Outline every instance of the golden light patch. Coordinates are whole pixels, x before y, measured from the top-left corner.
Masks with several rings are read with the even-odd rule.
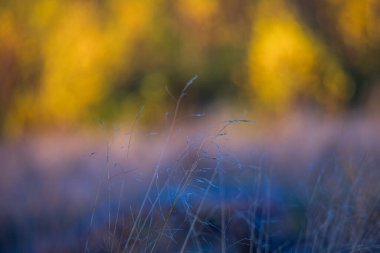
[[[251,87],[255,97],[254,101],[261,107],[276,112],[287,110],[296,105],[299,99],[306,96],[325,106],[331,107],[333,103],[342,103],[346,98],[348,81],[343,71],[328,52],[311,32],[301,24],[291,7],[280,1],[262,1],[258,6],[254,23],[254,29],[251,43],[248,63]]]
[[[211,18],[217,13],[218,7],[218,2],[215,0],[179,0],[177,3],[178,9],[181,14],[197,22],[205,22],[210,21]]]

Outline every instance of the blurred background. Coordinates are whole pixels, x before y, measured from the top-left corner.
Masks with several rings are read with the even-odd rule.
[[[280,220],[272,232],[281,235],[273,247],[290,242],[288,248],[297,247],[301,233],[305,232],[305,246],[315,233],[320,250],[309,252],[359,252],[379,250],[380,173],[378,169],[380,154],[380,2],[376,0],[30,0],[0,0],[0,194],[0,252],[83,252],[85,244],[88,253],[105,247],[104,252],[112,252],[111,236],[124,245],[140,206],[144,196],[160,199],[160,213],[146,213],[159,222],[148,228],[155,232],[170,206],[185,173],[192,176],[182,197],[184,205],[178,203],[171,227],[179,230],[193,215],[188,203],[196,204],[213,180],[207,169],[216,168],[220,171],[219,192],[212,190],[206,200],[205,217],[225,217],[235,228],[229,232],[227,244],[242,247],[233,252],[249,252],[238,242],[252,237],[251,227],[263,219],[250,214],[253,198],[266,200],[268,217]],[[184,85],[196,75],[198,76],[182,101],[175,130],[166,151],[165,136],[178,97]],[[169,193],[161,198],[158,187],[145,195],[154,169],[160,168],[162,188]],[[219,240],[218,221],[212,227],[202,226],[198,229],[210,234],[203,252],[223,252],[207,245],[212,239]],[[195,166],[198,173],[186,173],[200,154],[211,160]],[[256,120],[254,124],[235,120],[241,118]],[[229,212],[223,215],[224,204]],[[318,229],[324,230],[322,240]],[[173,244],[173,252],[180,252]],[[234,213],[244,214],[239,219]],[[313,196],[315,207],[310,204]]]
[[[173,109],[174,102],[170,94],[178,96],[185,83],[195,75],[199,76],[183,106],[193,113],[215,105],[231,109],[245,110],[253,112],[254,117],[279,117],[295,110],[334,116],[364,109],[372,113],[376,110],[380,79],[380,2],[375,0],[258,0],[254,1],[242,0],[166,0],[112,0],[106,1],[92,0],[1,0],[0,7],[0,130],[2,138],[19,137],[29,133],[60,129],[85,128],[94,125],[99,117],[106,120],[121,121],[135,114],[143,104],[145,108],[142,122],[147,125],[163,122],[166,111]]]

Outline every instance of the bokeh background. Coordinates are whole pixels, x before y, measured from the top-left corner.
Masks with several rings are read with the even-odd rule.
[[[380,248],[380,184],[380,4],[378,0],[0,0],[0,252],[119,252],[122,244],[130,252],[144,252],[156,249],[149,243],[153,240],[166,249],[155,252],[178,252],[187,230],[194,232],[195,243],[189,243],[188,251],[221,252],[219,240],[235,252],[253,252],[298,252],[300,242],[305,252],[378,252]],[[184,96],[173,129],[169,130],[178,97],[184,85],[198,75]],[[171,215],[172,206],[176,209],[167,224],[176,234],[175,241],[170,233],[159,240],[155,231],[162,231],[163,217]],[[188,226],[201,199],[205,200],[196,229],[191,231]],[[138,214],[151,224],[133,229]],[[127,242],[135,235],[137,244],[135,248]],[[223,238],[223,218],[228,229]],[[253,231],[257,224],[266,228]],[[264,233],[269,242],[259,239]],[[261,215],[250,210],[260,208]],[[198,245],[198,234],[202,243]]]
[[[373,113],[376,109],[380,78],[380,2],[375,0],[258,0],[254,1],[240,0],[233,1],[223,0],[111,0],[107,1],[73,0],[1,0],[0,7],[0,132],[3,138],[18,137],[31,132],[93,126],[98,117],[106,120],[119,121],[134,115],[141,106],[145,106],[143,122],[148,125],[164,119],[165,112],[172,109],[174,103],[170,93],[176,96],[189,79],[196,73],[199,77],[189,93],[183,106],[194,112],[202,110],[216,104],[251,111],[257,119],[262,116],[275,118],[295,110],[334,116],[364,109]]]

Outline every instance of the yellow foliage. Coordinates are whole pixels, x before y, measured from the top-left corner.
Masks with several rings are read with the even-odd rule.
[[[134,44],[141,36],[145,36],[146,29],[151,23],[154,6],[158,1],[142,0],[125,1],[115,0],[108,2],[107,10],[100,10],[96,4],[88,1],[46,1],[35,1],[30,19],[30,25],[36,29],[35,38],[27,38],[31,40],[38,38],[42,55],[43,65],[40,84],[34,92],[29,94],[20,94],[15,98],[12,110],[6,120],[6,132],[17,134],[25,124],[36,125],[71,124],[76,122],[87,113],[90,108],[102,99],[109,89],[108,78],[117,72],[127,75]],[[1,22],[0,34],[10,29],[10,22]],[[12,36],[7,34],[7,41],[11,43]],[[110,11],[104,17],[102,11]],[[6,21],[4,15],[0,21]]]
[[[204,22],[208,22],[214,17],[218,10],[218,1],[216,0],[178,0],[177,4],[180,14],[185,16],[188,17],[196,22],[202,23]]]
[[[311,98],[321,105],[333,110],[350,96],[349,87],[349,82],[343,71],[323,46],[299,21],[294,10],[283,1],[272,0],[270,1],[260,1],[257,7],[249,56],[249,71],[251,86],[256,97],[256,105],[267,110],[277,112],[289,109],[297,104],[297,100],[303,97]]]
[[[55,18],[63,7],[62,3],[58,0],[40,0],[34,2],[31,8],[30,17],[30,21],[32,26],[40,30],[40,32],[46,32],[46,28],[47,29],[51,26],[54,21]]]
[[[343,36],[345,43],[359,50],[367,48],[369,45],[380,41],[380,16],[379,14],[380,2],[376,0],[329,0],[329,3],[336,7],[338,10],[337,16],[340,35]]]
[[[11,44],[13,42],[15,34],[14,31],[14,26],[11,13],[6,11],[2,11],[1,13],[0,11],[0,36],[2,43],[9,43]]]
[[[330,17],[320,25],[334,25],[335,35],[324,41],[306,27],[289,0],[260,0],[254,5],[246,1],[224,2],[217,0],[178,0],[170,3],[160,0],[119,0],[97,1],[59,0],[8,0],[0,5],[0,74],[7,74],[1,90],[4,108],[0,112],[0,122],[5,124],[4,133],[22,133],[24,129],[77,124],[89,114],[94,106],[101,106],[106,111],[118,109],[131,110],[144,102],[146,106],[145,112],[155,115],[166,106],[164,88],[169,80],[179,85],[184,76],[200,70],[208,73],[201,90],[215,90],[215,97],[224,92],[224,87],[218,91],[217,87],[223,79],[228,83],[228,77],[241,88],[248,83],[250,97],[255,105],[268,111],[283,112],[301,104],[317,104],[329,111],[336,110],[348,100],[354,91],[348,76],[341,66],[353,66],[348,70],[356,79],[358,71],[364,78],[356,83],[361,90],[360,81],[373,80],[378,67],[375,61],[380,41],[380,15],[376,12],[380,7],[380,0],[326,0],[314,5]],[[113,102],[109,97],[119,91],[116,85],[127,85],[132,83],[131,72],[133,76],[133,88],[131,94],[120,93]],[[340,62],[328,48],[333,48],[328,44],[337,45],[343,41]],[[252,32],[248,19],[253,6]],[[244,67],[243,58],[247,57],[248,67]],[[252,35],[251,41],[247,41],[247,33]],[[364,76],[366,68],[372,76]]]
[[[103,41],[101,31],[97,26],[93,11],[89,8],[82,8],[75,6],[71,6],[65,13],[64,17],[62,16],[54,30],[47,37],[44,48],[45,66],[43,76],[41,89],[37,101],[37,108],[44,118],[48,119],[51,117],[66,121],[76,119],[85,107],[95,102],[99,99],[104,87],[100,87],[104,84],[102,78],[104,75],[103,64],[106,54],[106,48]]]

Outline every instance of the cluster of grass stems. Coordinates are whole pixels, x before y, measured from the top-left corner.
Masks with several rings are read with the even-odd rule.
[[[171,147],[176,129],[176,124],[181,102],[196,76],[186,84],[176,101],[176,105],[167,134],[142,198],[138,201],[126,203],[125,192],[130,190],[127,179],[133,172],[126,170],[115,176],[118,180],[117,205],[112,204],[115,175],[111,175],[110,142],[107,143],[106,180],[97,195],[96,203],[92,212],[87,239],[84,246],[84,252],[151,252],[247,252],[251,253],[288,252],[300,253],[371,252],[380,252],[379,236],[380,192],[377,180],[380,176],[375,162],[369,157],[347,159],[332,155],[321,159],[308,174],[308,178],[301,178],[289,192],[296,189],[294,196],[284,193],[285,189],[277,186],[278,182],[272,179],[276,171],[267,166],[264,157],[260,156],[257,163],[243,162],[223,145],[229,141],[227,131],[232,125],[250,123],[247,119],[226,120],[211,134],[199,133],[186,137],[187,146],[172,164],[168,165],[165,159]],[[95,242],[95,221],[101,190],[106,192],[108,216],[106,224],[98,238],[101,244]],[[130,130],[125,157],[128,161],[133,143],[133,135],[144,108],[137,113]]]

